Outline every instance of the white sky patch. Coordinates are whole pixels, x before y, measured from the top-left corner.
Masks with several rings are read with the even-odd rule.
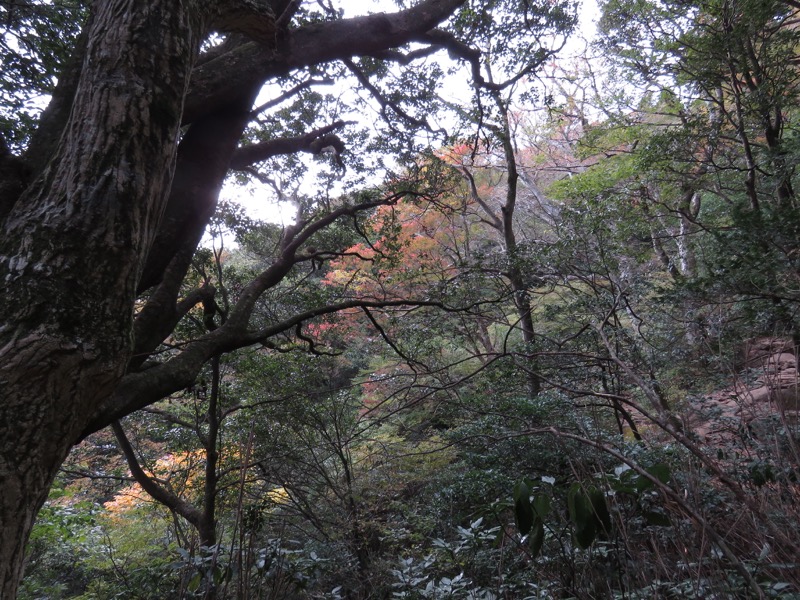
[[[271,190],[265,185],[256,182],[246,186],[234,184],[226,184],[221,193],[221,199],[236,203],[246,209],[248,216],[254,219],[282,225],[292,224],[295,220],[297,208],[292,201],[279,201]]]

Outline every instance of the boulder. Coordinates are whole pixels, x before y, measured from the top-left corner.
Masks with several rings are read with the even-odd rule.
[[[779,353],[776,353],[767,357],[764,363],[764,367],[767,374],[776,374],[793,369],[796,375],[797,362],[797,358],[794,354],[786,352]]]
[[[773,391],[771,387],[765,385],[757,388],[744,390],[737,393],[738,399],[746,405],[767,403],[770,401]]]
[[[796,355],[796,349],[792,340],[788,338],[771,337],[753,338],[745,343],[741,353],[742,359],[742,368],[760,368],[765,366],[770,357],[777,355],[787,354]]]

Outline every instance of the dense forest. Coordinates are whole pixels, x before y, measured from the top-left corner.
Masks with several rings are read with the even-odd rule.
[[[147,0],[1,0],[0,13],[0,342],[0,599],[505,599],[800,598],[800,400],[797,365],[800,342],[800,127],[800,5],[794,0],[604,0],[592,40],[578,26],[582,7],[568,0],[406,0],[354,9],[336,0]],[[287,218],[260,221],[232,197],[251,207],[278,204]]]

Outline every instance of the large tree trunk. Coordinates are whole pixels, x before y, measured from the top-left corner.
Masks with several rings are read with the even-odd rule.
[[[112,0],[97,2],[89,29],[86,57],[69,118],[53,159],[9,213],[0,247],[0,304],[4,311],[0,337],[0,599],[14,599],[23,568],[23,551],[35,516],[60,465],[97,405],[112,393],[124,370],[130,353],[132,316],[137,283],[168,195],[184,99],[201,25],[191,19],[197,11],[171,0],[152,0],[144,4]]]

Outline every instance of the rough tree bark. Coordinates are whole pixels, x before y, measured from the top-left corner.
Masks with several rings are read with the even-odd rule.
[[[187,384],[211,357],[263,339],[264,332],[248,331],[249,316],[260,293],[290,269],[297,249],[315,230],[311,225],[286,237],[286,258],[255,281],[225,326],[188,345],[174,360],[141,373],[138,367],[192,305],[178,299],[179,286],[200,236],[215,205],[218,191],[247,121],[248,104],[264,81],[299,67],[397,47],[425,33],[453,13],[464,0],[424,0],[402,12],[288,28],[297,3],[286,0],[169,1],[151,0],[145,3],[105,0],[95,3],[74,59],[65,69],[61,84],[22,160],[0,147],[0,306],[4,307],[0,330],[0,599],[15,599],[24,563],[24,548],[35,517],[64,458],[81,436]],[[195,65],[201,42],[209,27],[243,34],[257,42],[242,42]],[[137,291],[151,287],[150,302],[133,322]],[[177,150],[181,124],[190,126]]]
[[[139,276],[163,208],[164,191],[169,189],[182,107],[201,26],[196,17],[166,0],[158,0],[137,11],[120,1],[99,3],[90,25],[86,58],[67,123],[52,161],[15,205],[7,217],[0,248],[1,301],[5,318],[0,330],[0,389],[3,395],[0,422],[0,598],[14,598],[22,570],[24,545],[36,514],[62,461],[85,425],[85,418],[111,393],[122,376],[131,347],[132,305]]]

